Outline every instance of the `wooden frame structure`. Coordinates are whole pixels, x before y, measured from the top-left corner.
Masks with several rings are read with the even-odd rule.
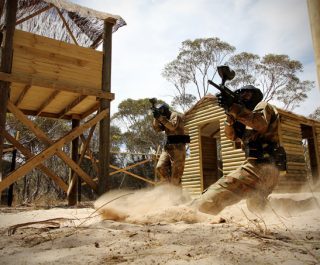
[[[185,127],[191,137],[190,150],[190,154],[186,159],[184,173],[182,179],[183,188],[187,190],[194,196],[200,195],[202,191],[224,174],[227,174],[241,165],[245,158],[244,153],[236,143],[227,139],[224,132],[224,126],[225,114],[223,109],[217,104],[216,97],[212,95],[207,95],[195,104],[195,106],[185,113]],[[277,189],[280,190],[297,190],[308,181],[315,183],[319,181],[320,175],[320,122],[279,109],[278,109],[281,121],[279,131],[281,144],[286,150],[288,162],[288,169],[287,174],[281,177]],[[305,158],[307,151],[310,163]],[[306,151],[303,146],[308,146]],[[307,180],[308,173],[310,175]]]
[[[63,191],[68,192],[69,205],[76,205],[76,185],[78,176],[100,195],[108,189],[110,134],[110,102],[114,97],[111,88],[112,33],[115,25],[122,21],[122,25],[126,25],[121,17],[87,9],[63,0],[35,0],[31,3],[46,6],[23,18],[17,20],[17,11],[24,5],[17,0],[2,1],[0,3],[0,14],[5,9],[5,20],[4,29],[1,33],[4,38],[2,42],[2,53],[0,75],[0,154],[3,154],[4,138],[9,142],[27,158],[27,162],[6,176],[0,176],[0,192],[25,175],[34,168],[38,168],[53,180]],[[34,34],[16,29],[16,26],[50,9],[55,9],[74,44]],[[72,16],[76,15],[89,20],[82,14],[95,15],[94,21],[101,20],[104,28],[89,48],[80,47],[77,40],[62,12]],[[7,111],[11,113],[30,130],[47,147],[36,156],[5,130],[6,115]],[[100,157],[98,182],[95,181],[81,169],[80,164],[88,147],[94,128],[100,122],[99,153]],[[72,130],[66,135],[55,141],[52,140],[29,119],[27,115],[72,120]],[[54,155],[56,155],[61,159],[71,168],[73,173],[68,186],[58,175],[43,165],[44,161]],[[83,150],[78,160],[78,139],[85,131],[90,129],[89,136],[85,140]],[[63,152],[63,146],[72,142],[72,157]],[[103,52],[94,50],[101,41],[103,41]],[[89,120],[81,124],[81,120],[90,115],[95,115]]]

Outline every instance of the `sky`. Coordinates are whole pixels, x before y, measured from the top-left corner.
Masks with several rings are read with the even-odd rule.
[[[288,55],[291,59],[300,61],[303,65],[304,71],[298,76],[302,80],[310,80],[316,82],[315,88],[308,94],[308,99],[292,112],[306,116],[313,112],[320,104],[320,96],[319,83],[317,79],[315,62],[306,0],[167,0],[72,0],[72,2],[100,11],[121,16],[128,24],[113,34],[111,91],[115,94],[115,99],[111,104],[111,113],[116,112],[119,103],[128,98],[137,99],[149,97],[156,97],[170,103],[175,93],[174,86],[161,76],[162,71],[167,63],[175,59],[184,40],[190,39],[216,37],[236,47],[236,53],[248,52],[263,56],[270,53]],[[209,93],[215,94],[213,87]]]

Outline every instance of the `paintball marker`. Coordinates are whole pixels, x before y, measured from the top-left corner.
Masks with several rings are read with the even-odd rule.
[[[230,66],[226,66],[222,65],[224,66],[219,66],[217,67],[218,73],[222,80],[221,84],[219,85],[208,79],[208,83],[216,88],[222,93],[217,94],[219,105],[222,106],[227,112],[233,103],[240,103],[240,100],[238,95],[227,87],[225,86],[225,82],[228,80],[232,80],[235,76],[235,72],[228,67]]]

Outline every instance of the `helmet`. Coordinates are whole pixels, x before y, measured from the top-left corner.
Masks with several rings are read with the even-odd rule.
[[[234,91],[235,93],[239,95],[244,91],[250,91],[252,92],[252,96],[250,100],[246,102],[244,102],[245,106],[250,109],[253,110],[256,105],[263,99],[263,95],[261,91],[257,88],[252,85],[248,85],[241,87],[241,88]]]
[[[165,116],[169,118],[171,114],[170,110],[169,109],[169,105],[165,103],[159,103],[161,104],[157,104],[156,107],[159,111],[161,116]]]

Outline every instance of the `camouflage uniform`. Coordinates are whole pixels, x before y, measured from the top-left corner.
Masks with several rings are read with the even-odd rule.
[[[156,170],[162,181],[166,181],[175,185],[179,185],[181,182],[181,178],[183,173],[186,154],[185,147],[185,143],[179,143],[177,144],[166,144],[163,149],[156,167]],[[157,119],[153,119],[153,127],[157,132],[164,131],[167,136],[174,135],[184,135],[184,126],[182,118],[179,114],[175,112],[171,112],[169,120],[166,116],[161,116]]]
[[[245,198],[247,199],[247,206],[252,211],[257,211],[261,210],[265,207],[268,195],[272,192],[277,183],[279,175],[279,169],[268,159],[263,160],[251,157],[246,153],[246,160],[239,168],[220,179],[208,188],[195,203],[200,211],[212,214],[217,214],[227,206],[234,204]],[[252,111],[243,106],[237,104],[233,104],[228,114],[233,116],[235,120],[243,124],[241,137],[234,124],[225,123],[225,132],[228,139],[233,140],[240,138],[242,142],[242,148],[244,149],[256,141],[260,141],[263,144],[273,144],[278,145],[278,130],[279,116],[276,109],[271,105],[265,102],[259,102]]]

